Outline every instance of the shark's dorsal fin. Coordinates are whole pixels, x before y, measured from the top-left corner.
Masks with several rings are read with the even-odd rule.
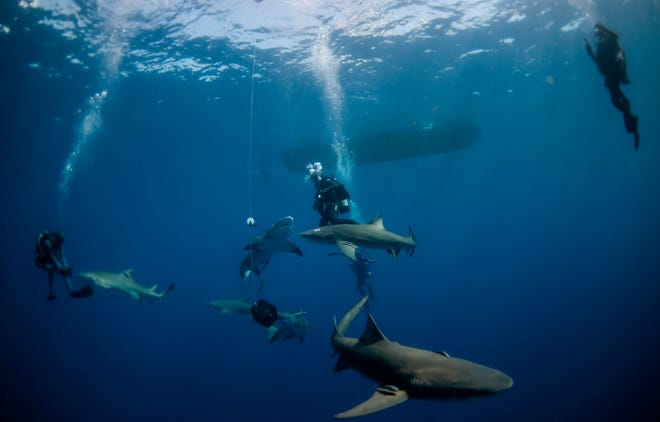
[[[449,353],[445,351],[433,351],[434,353],[442,355],[448,358],[450,357]]]
[[[382,215],[379,215],[376,217],[371,221],[368,224],[373,226],[378,229],[382,230],[386,230],[385,229],[383,222],[383,218]]]
[[[376,324],[371,314],[368,314],[367,324],[365,330],[359,340],[360,343],[366,345],[374,343],[380,341],[389,341],[380,330]]]
[[[133,279],[132,275],[134,271],[134,269],[129,269],[125,271],[123,273],[126,278]]]

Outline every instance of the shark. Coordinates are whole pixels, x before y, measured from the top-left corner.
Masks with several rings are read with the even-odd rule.
[[[320,328],[309,323],[305,317],[306,312],[300,310],[295,313],[278,312],[278,319],[275,324],[265,329],[268,335],[268,342],[272,343],[280,339],[285,340],[298,339],[301,345],[304,341],[309,328]],[[250,310],[251,306],[247,300],[216,300],[209,303],[218,309],[224,315],[233,313],[238,314],[244,314],[252,318]]]
[[[356,254],[359,247],[380,249],[384,249],[396,259],[401,249],[405,249],[409,257],[413,255],[416,247],[415,238],[415,234],[409,226],[409,236],[405,237],[395,233],[386,230],[383,223],[383,217],[379,215],[367,224],[342,224],[323,226],[302,232],[298,235],[313,242],[329,244],[335,244],[343,254],[355,261],[358,257]]]
[[[211,305],[219,309],[220,313],[224,315],[233,313],[240,314],[245,314],[250,315],[250,311],[251,305],[245,300],[217,300],[210,302],[210,306]]]
[[[365,296],[342,319],[338,325],[335,319],[335,329],[331,339],[331,344],[339,358],[331,373],[336,373],[351,368],[380,384],[368,400],[348,410],[334,415],[338,419],[357,417],[380,411],[401,403],[409,399],[425,399],[436,400],[459,399],[492,395],[507,390],[513,386],[513,379],[499,370],[466,360],[449,356],[448,352],[437,352],[405,346],[388,340],[383,334],[369,313],[365,331],[359,339],[345,336],[345,332],[366,302],[369,297]]]
[[[269,344],[279,339],[288,340],[297,338],[301,344],[303,344],[309,328],[320,328],[309,323],[305,317],[306,312],[301,309],[295,313],[290,313],[278,312],[278,321],[268,329],[269,333]]]
[[[302,252],[300,248],[294,244],[288,239],[290,234],[293,223],[293,217],[287,216],[278,221],[265,232],[263,236],[256,236],[252,239],[250,244],[243,248],[249,252],[240,263],[239,270],[239,274],[243,282],[246,282],[249,276],[253,273],[260,276],[270,261],[271,257],[274,253],[286,252],[295,254],[302,257]]]
[[[77,276],[86,281],[90,282],[107,289],[113,289],[127,294],[136,301],[140,301],[145,298],[149,303],[160,302],[176,287],[174,283],[170,284],[163,292],[157,294],[158,283],[149,288],[137,283],[133,277],[134,269],[130,269],[123,272],[117,273],[94,271],[78,273]]]

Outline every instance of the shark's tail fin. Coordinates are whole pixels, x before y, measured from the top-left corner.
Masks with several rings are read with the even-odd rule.
[[[407,252],[408,256],[412,256],[414,254],[416,246],[416,236],[414,232],[410,226],[409,227],[409,237],[408,237],[412,242],[412,246],[411,246],[407,248]]]
[[[333,337],[338,335],[343,336],[353,321],[368,299],[368,296],[364,296],[352,309],[347,312],[337,325],[335,318],[335,329],[333,335]]]
[[[175,283],[171,283],[166,289],[163,293],[160,294],[160,300],[162,301],[174,288],[175,287]]]

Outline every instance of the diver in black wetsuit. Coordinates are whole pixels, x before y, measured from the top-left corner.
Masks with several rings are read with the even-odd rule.
[[[627,74],[625,53],[618,43],[618,35],[598,22],[594,27],[597,44],[595,55],[591,46],[586,38],[585,39],[587,53],[597,65],[600,73],[605,77],[605,85],[609,91],[612,104],[619,110],[623,112],[626,131],[634,134],[634,147],[637,151],[639,146],[638,120],[638,116],[632,115],[630,102],[625,96],[621,89],[620,84],[630,84]]]
[[[369,296],[371,302],[374,298],[374,293],[373,289],[367,280],[372,277],[372,273],[370,270],[370,265],[376,261],[366,254],[366,253],[361,247],[356,250],[356,259],[350,263],[349,267],[356,277],[356,284],[361,296]]]
[[[63,233],[49,233],[46,229],[39,234],[35,252],[35,265],[39,268],[43,269],[48,272],[49,294],[46,298],[49,302],[57,298],[53,289],[54,274],[57,273],[63,277],[70,296],[74,298],[88,297],[92,295],[93,291],[90,285],[85,286],[77,290],[73,289],[70,279],[71,275],[71,270],[63,253],[62,246],[64,239]]]
[[[359,224],[351,219],[339,218],[338,215],[346,213],[350,211],[349,200],[350,196],[344,185],[342,184],[333,177],[322,175],[323,168],[320,162],[315,163],[306,165],[309,175],[315,186],[316,190],[313,206],[313,209],[321,214],[321,219],[319,223],[319,227],[328,225],[343,224]]]
[[[255,304],[251,306],[250,313],[253,319],[258,323],[263,326],[267,328],[271,327],[279,318],[278,312],[276,307],[272,304],[268,302],[263,299],[259,299]]]

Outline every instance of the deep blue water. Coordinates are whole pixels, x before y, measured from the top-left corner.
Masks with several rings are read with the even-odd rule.
[[[3,244],[0,307],[2,413],[7,420],[326,420],[370,397],[376,385],[352,370],[329,376],[335,361],[329,342],[333,316],[340,316],[360,299],[345,258],[326,256],[335,249],[309,243],[294,234],[316,225],[311,185],[281,164],[281,151],[305,138],[330,138],[332,130],[321,89],[311,76],[276,72],[254,84],[253,161],[249,163],[250,77],[204,82],[171,74],[133,73],[114,82],[102,111],[103,124],[87,145],[62,210],[57,185],[85,111],[85,102],[105,83],[96,70],[70,66],[64,56],[76,44],[37,24],[35,15],[13,6],[3,6],[3,24],[12,23],[13,33],[1,37],[0,98],[2,102],[0,188]],[[641,147],[637,153],[594,65],[584,53],[581,31],[559,33],[556,39],[537,39],[544,65],[526,77],[514,70],[506,55],[482,56],[461,66],[448,78],[432,77],[460,47],[448,45],[437,57],[419,54],[435,42],[429,38],[404,49],[394,43],[377,78],[339,72],[346,89],[343,130],[347,134],[410,127],[418,122],[460,117],[479,125],[482,137],[469,148],[443,155],[354,167],[349,186],[364,222],[381,213],[387,228],[401,234],[411,225],[417,233],[417,253],[394,260],[382,251],[374,251],[372,314],[390,340],[471,360],[503,370],[515,380],[513,389],[490,398],[448,402],[409,401],[363,420],[523,421],[590,420],[658,420],[657,381],[660,374],[660,143],[658,4],[652,1],[601,10],[606,23],[621,33],[632,84],[623,88],[640,118]],[[236,273],[250,235],[248,228],[250,180],[257,235],[282,216],[295,216],[293,241],[302,248],[305,256],[275,255],[266,271],[262,296],[286,312],[304,308],[313,328],[302,345],[295,341],[268,343],[262,328],[238,315],[222,316],[208,305],[210,300],[253,298]],[[177,282],[174,292],[158,305],[117,299],[98,287],[92,299],[70,300],[60,279],[56,280],[57,301],[47,302],[46,274],[33,267],[32,256],[37,233],[46,228],[66,233],[65,252],[75,271],[135,269],[135,278],[145,284]],[[250,55],[227,50],[236,62],[251,68]],[[365,318],[360,316],[348,334],[359,337]],[[351,46],[351,53],[369,55],[369,47]],[[360,91],[359,77],[369,81],[369,93]],[[359,100],[368,94],[380,101]]]

